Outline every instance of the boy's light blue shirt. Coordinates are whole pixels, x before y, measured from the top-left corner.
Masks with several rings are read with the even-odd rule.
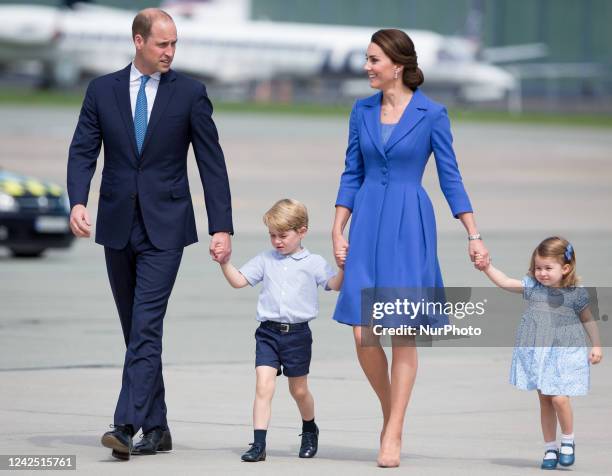
[[[304,322],[314,319],[318,313],[318,304],[317,287],[321,286],[328,290],[327,282],[336,273],[321,255],[312,254],[304,247],[302,250],[290,255],[284,255],[274,250],[269,250],[261,253],[253,258],[240,268],[240,272],[252,287],[263,280],[263,286],[259,296],[257,308],[257,321],[272,321],[286,323],[297,323]]]

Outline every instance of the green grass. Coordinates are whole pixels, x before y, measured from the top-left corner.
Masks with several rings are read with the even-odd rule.
[[[458,109],[451,109],[449,114],[453,120],[463,121],[508,123],[523,124],[546,125],[557,125],[576,126],[610,128],[612,127],[612,116],[603,114],[581,114],[559,113],[547,113],[527,112],[520,115],[514,115],[507,112],[499,111],[485,111]]]
[[[56,107],[60,106],[71,107],[80,106],[84,93],[53,91],[23,89],[3,88],[0,92],[0,106],[13,105],[40,106],[45,106]]]
[[[517,116],[501,111],[490,111],[459,109],[451,109],[449,113],[453,121],[460,121],[526,124],[576,126],[612,128],[612,115],[534,113],[530,112]],[[332,117],[347,118],[351,107],[347,105],[295,104],[257,103],[231,103],[215,102],[215,111],[226,113],[253,113],[257,114]],[[0,107],[11,105],[46,107],[80,107],[84,93],[53,91],[36,91],[24,89],[3,89],[0,93]]]
[[[330,105],[301,103],[295,104],[267,103],[257,103],[253,102],[243,103],[224,103],[215,102],[215,111],[243,113],[280,114],[289,115],[312,116],[347,117],[350,113],[351,109],[351,105]]]

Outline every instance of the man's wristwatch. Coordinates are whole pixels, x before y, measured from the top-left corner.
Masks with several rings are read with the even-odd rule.
[[[481,234],[479,232],[478,234],[468,235],[468,239],[469,241],[478,240],[482,240]]]

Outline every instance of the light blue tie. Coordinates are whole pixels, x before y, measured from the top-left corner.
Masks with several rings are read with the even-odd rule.
[[[140,77],[141,82],[136,101],[134,120],[135,133],[137,146],[140,155],[146,132],[148,120],[147,113],[147,97],[145,91],[146,84],[150,78],[147,74]]]

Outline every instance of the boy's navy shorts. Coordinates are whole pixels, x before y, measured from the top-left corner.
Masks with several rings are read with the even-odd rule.
[[[255,332],[256,346],[256,361],[255,366],[269,366],[277,369],[277,375],[283,374],[288,377],[296,377],[308,375],[311,358],[312,340],[312,334],[307,322],[287,325],[271,321],[263,321]]]

